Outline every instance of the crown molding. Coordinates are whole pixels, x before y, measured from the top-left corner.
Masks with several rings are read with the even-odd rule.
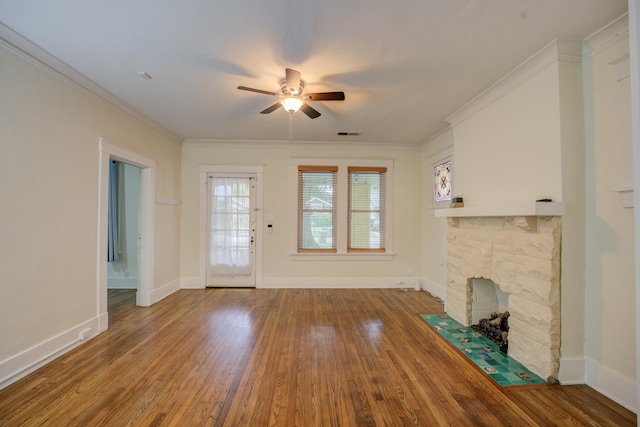
[[[549,65],[557,61],[574,62],[581,62],[584,57],[595,54],[621,39],[629,37],[628,14],[625,14],[593,33],[583,40],[566,38],[554,40],[472,100],[444,120],[455,126],[475,114],[507,93],[515,87],[528,79]]]
[[[345,150],[350,149],[361,150],[365,148],[380,150],[395,151],[421,151],[421,145],[417,144],[363,142],[329,141],[291,141],[293,142],[278,140],[232,140],[210,139],[185,139],[182,146],[189,146],[193,147],[204,146],[215,146],[221,148],[236,148],[241,145],[244,148],[256,148],[273,147],[297,149],[318,149]]]
[[[448,148],[453,147],[453,128],[449,126],[434,135],[427,140],[422,144],[422,150],[425,154],[430,155],[437,153]]]
[[[544,47],[495,83],[483,92],[444,120],[455,126],[472,116],[500,98],[517,86],[530,78],[548,66],[558,61],[573,62],[581,62],[582,58],[582,41],[577,39],[557,39]]]
[[[583,57],[591,56],[607,48],[612,44],[621,39],[628,39],[629,35],[629,28],[628,15],[626,12],[625,14],[585,38],[583,50]]]
[[[147,125],[166,136],[177,141],[182,141],[182,137],[172,132],[160,124],[141,113],[123,100],[96,83],[81,73],[7,26],[0,21],[0,45],[30,63],[94,99],[130,116]]]

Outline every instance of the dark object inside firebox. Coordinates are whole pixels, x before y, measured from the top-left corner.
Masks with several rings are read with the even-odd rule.
[[[477,325],[472,325],[473,329],[493,341],[500,349],[500,351],[506,354],[508,349],[508,332],[509,330],[508,319],[510,315],[508,311],[501,313],[492,312],[489,318],[481,319]]]

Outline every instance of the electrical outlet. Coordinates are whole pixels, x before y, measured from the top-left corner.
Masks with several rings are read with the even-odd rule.
[[[84,341],[90,336],[92,329],[90,328],[84,328],[79,334],[79,339],[80,341]]]

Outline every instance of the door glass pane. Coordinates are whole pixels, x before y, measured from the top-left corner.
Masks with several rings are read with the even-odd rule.
[[[251,223],[250,186],[250,178],[229,178],[211,177],[210,181],[211,201],[210,211],[211,215],[210,221],[209,258],[210,275],[247,275],[252,274],[250,252],[250,229]]]

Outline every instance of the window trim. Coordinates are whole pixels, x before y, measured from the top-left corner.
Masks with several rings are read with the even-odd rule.
[[[394,161],[389,159],[354,159],[332,158],[291,158],[291,210],[289,256],[293,260],[392,260],[394,255],[393,242],[393,173]],[[298,252],[298,174],[299,166],[311,167],[316,166],[334,166],[338,167],[337,229],[336,233],[337,239],[337,248],[336,253]],[[379,168],[386,168],[386,232],[386,252],[351,252],[347,251],[348,231],[348,167]]]

